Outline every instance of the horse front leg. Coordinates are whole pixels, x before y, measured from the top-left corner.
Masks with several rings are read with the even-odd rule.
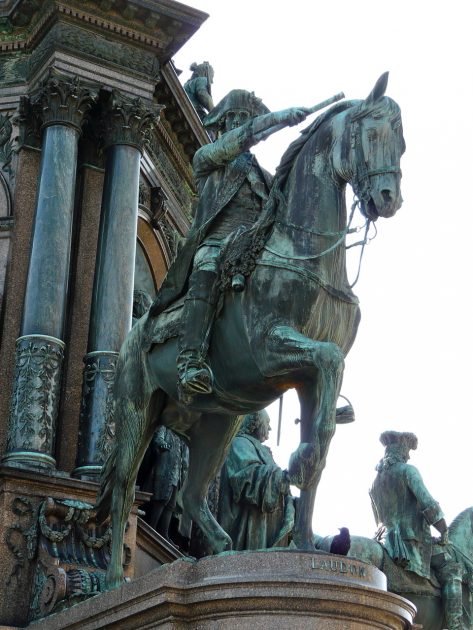
[[[331,440],[335,432],[336,424],[336,410],[335,405],[338,394],[332,394],[337,390],[335,374],[328,386],[331,392],[325,391],[327,397],[333,397],[333,408],[328,404],[328,400],[323,401],[325,386],[322,383],[322,376],[312,382],[305,383],[297,387],[301,408],[301,442],[299,447],[291,456],[289,466],[290,477],[299,481],[298,486],[301,490],[297,508],[293,538],[297,547],[303,549],[313,549],[313,535],[312,522],[316,493],[326,461]],[[325,404],[325,411],[321,412]]]
[[[288,470],[292,483],[301,489],[301,496],[298,503],[294,533],[294,541],[299,548],[313,549],[312,518],[316,493],[326,461],[330,443],[336,429],[336,403],[342,382],[344,359],[341,349],[335,343],[316,341],[306,337],[297,331],[287,326],[277,326],[270,335],[270,354],[281,373],[289,375],[291,371],[295,372],[296,387],[301,405],[301,442],[298,448],[291,456]]]
[[[210,483],[217,475],[223,464],[227,452],[233,439],[236,434],[241,423],[240,417],[209,413],[202,414],[200,419],[192,427],[189,433],[190,442],[189,447],[189,468],[186,482],[182,494],[183,507],[187,514],[198,526],[204,535],[206,543],[211,553],[215,554],[232,549],[232,540],[219,524],[210,511],[207,502],[207,496]]]

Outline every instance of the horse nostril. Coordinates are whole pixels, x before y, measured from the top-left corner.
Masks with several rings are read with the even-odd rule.
[[[388,189],[383,189],[381,192],[383,199],[384,203],[386,204],[391,202],[392,200],[392,194],[390,190]]]

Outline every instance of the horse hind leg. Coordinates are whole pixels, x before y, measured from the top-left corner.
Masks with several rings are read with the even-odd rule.
[[[139,468],[145,452],[150,442],[164,404],[165,396],[164,392],[159,391],[154,393],[149,405],[145,409],[128,399],[117,400],[116,407],[117,417],[122,418],[117,433],[114,458],[115,470],[113,481],[113,491],[111,507],[111,524],[112,532],[111,547],[112,553],[106,576],[106,589],[112,589],[121,586],[123,582],[123,542],[127,521],[134,501],[136,480]]]
[[[207,502],[207,494],[210,483],[217,475],[222,466],[229,447],[240,425],[239,417],[216,414],[202,414],[200,420],[195,423],[190,431],[189,462],[189,470],[182,496],[184,510],[188,515],[198,526],[204,535],[207,546],[212,553],[218,553],[232,549],[232,540],[218,523],[210,511]]]

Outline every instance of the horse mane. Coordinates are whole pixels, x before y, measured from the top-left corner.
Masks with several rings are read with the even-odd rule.
[[[320,127],[336,115],[351,108],[357,108],[352,116],[352,120],[357,120],[370,115],[376,118],[385,116],[391,119],[392,124],[401,126],[401,112],[397,103],[389,97],[385,96],[372,102],[360,100],[343,101],[334,105],[328,110],[322,114],[310,125],[302,131],[300,137],[293,141],[289,146],[283,155],[279,165],[276,170],[275,180],[281,188],[292,166],[295,159],[305,144]],[[403,141],[401,152],[405,151],[405,145]]]
[[[459,527],[463,524],[465,518],[469,515],[471,525],[473,530],[473,507],[468,507],[459,514],[455,518],[452,522],[449,527],[450,534],[454,534]]]
[[[360,101],[344,101],[337,103],[328,110],[316,118],[314,122],[300,132],[300,136],[288,146],[282,157],[275,174],[275,181],[282,185],[292,166],[295,159],[305,144],[320,127],[336,115],[360,103]]]

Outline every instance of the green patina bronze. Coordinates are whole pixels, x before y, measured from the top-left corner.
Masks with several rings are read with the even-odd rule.
[[[218,521],[231,538],[234,550],[251,550],[287,546],[289,542],[288,537],[294,527],[294,500],[290,493],[289,474],[275,463],[270,449],[261,443],[268,439],[270,427],[269,417],[266,411],[246,415],[238,434],[232,442],[222,469],[220,479]]]
[[[448,528],[441,508],[428,491],[417,468],[407,463],[410,450],[417,448],[417,439],[414,434],[388,431],[381,435],[381,442],[386,448],[385,455],[377,466],[377,475],[370,491],[374,514],[378,529],[374,540],[352,536],[349,555],[373,564],[386,574],[389,590],[407,598],[418,607],[416,622],[426,630],[471,630],[473,626],[473,609],[471,598],[473,583],[473,508],[465,509]],[[325,550],[330,548],[331,538],[316,540],[316,547]],[[431,525],[440,533],[439,539],[431,536]]]
[[[214,76],[214,72],[212,67],[207,60],[200,64],[194,63],[189,67],[192,72],[191,78],[184,84],[184,88],[199,117],[203,120],[208,113],[212,110],[214,106],[211,93],[211,88]]]
[[[385,95],[388,74],[382,76],[366,100],[339,102],[310,125],[288,149],[271,183],[247,150],[277,130],[300,121],[313,109],[295,108],[271,114],[248,92],[239,106],[226,107],[225,100],[210,113],[210,123],[225,130],[215,142],[200,149],[193,160],[201,198],[194,225],[149,314],[140,319],[129,334],[120,353],[115,384],[116,444],[104,467],[101,490],[97,505],[99,521],[111,514],[113,531],[112,556],[107,579],[110,588],[122,583],[122,535],[133,499],[137,470],[157,425],[164,424],[189,440],[190,457],[188,478],[182,496],[185,511],[198,525],[214,554],[231,548],[232,540],[211,515],[206,500],[208,485],[215,476],[240,425],[241,415],[263,409],[289,388],[297,389],[301,405],[301,444],[291,458],[288,472],[291,483],[302,489],[293,538],[299,548],[313,549],[312,516],[315,496],[336,424],[336,402],[341,386],[344,358],[354,341],[359,320],[358,301],[349,284],[345,264],[345,238],[349,230],[345,199],[346,184],[350,182],[357,196],[362,214],[369,220],[393,216],[402,203],[400,191],[400,159],[404,146],[399,106]]]

